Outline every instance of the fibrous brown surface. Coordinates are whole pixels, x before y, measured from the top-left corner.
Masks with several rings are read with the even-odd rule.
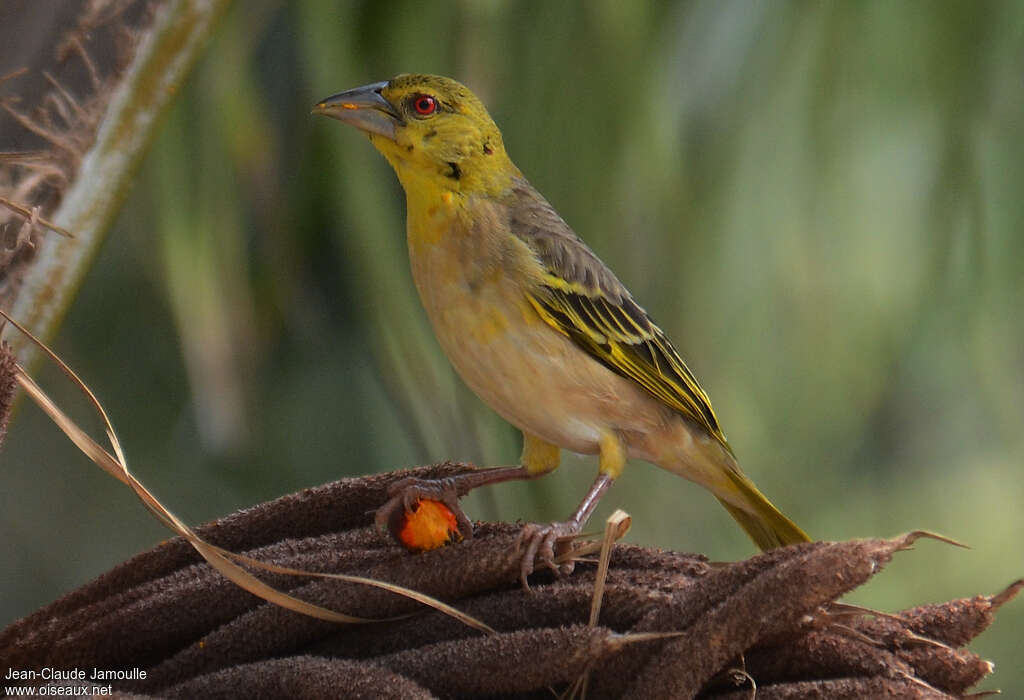
[[[519,587],[515,524],[481,523],[472,540],[423,554],[411,554],[372,530],[372,510],[385,500],[387,485],[395,478],[443,476],[467,467],[445,463],[408,472],[345,480],[284,497],[226,517],[199,530],[207,541],[280,565],[322,572],[344,572],[388,581],[435,596],[486,623],[495,631],[488,634],[395,593],[352,583],[261,573],[263,579],[306,600],[355,616],[395,619],[363,625],[342,625],[311,618],[271,605],[235,586],[205,564],[186,542],[176,538],[134,558],[0,633],[0,668],[142,669],[146,677],[113,682],[117,697],[161,698],[278,697],[448,698],[503,697],[548,698],[567,691],[579,695],[586,677],[586,698],[752,698],[772,698],[959,697],[992,670],[990,664],[962,647],[991,623],[996,608],[1015,594],[1019,583],[1002,594],[919,607],[891,616],[867,615],[833,602],[867,580],[916,537],[796,545],[731,564],[710,564],[704,557],[618,545],[614,548],[598,624],[588,625],[597,567],[582,563],[569,578],[535,574],[530,592]]]

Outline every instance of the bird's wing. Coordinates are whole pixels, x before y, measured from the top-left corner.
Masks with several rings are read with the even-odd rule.
[[[618,279],[570,228],[545,199],[527,182],[519,181],[513,189],[509,220],[511,231],[533,250],[544,269],[542,290],[530,295],[530,302],[545,321],[615,372],[637,382],[653,396],[701,426],[728,449],[727,443],[707,395],[663,332],[637,303]]]

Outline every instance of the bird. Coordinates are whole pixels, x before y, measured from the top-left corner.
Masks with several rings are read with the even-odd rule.
[[[401,74],[393,78],[337,93],[317,103],[312,111],[360,129],[393,168],[406,195],[408,249],[413,280],[440,345],[462,380],[489,406],[523,433],[523,446],[519,465],[484,468],[442,479],[404,479],[391,486],[388,501],[377,512],[378,527],[401,508],[409,512],[420,498],[438,499],[454,509],[462,535],[471,536],[472,528],[457,500],[479,486],[542,476],[559,466],[561,449],[598,457],[598,475],[574,513],[565,521],[524,525],[518,539],[522,585],[539,565],[561,574],[572,572],[572,561],[555,561],[589,518],[601,498],[631,458],[645,460],[703,486],[714,495],[762,551],[811,539],[771,503],[742,471],[706,393],[666,335],[605,263],[587,246],[509,158],[501,132],[478,97],[456,80],[435,75]]]

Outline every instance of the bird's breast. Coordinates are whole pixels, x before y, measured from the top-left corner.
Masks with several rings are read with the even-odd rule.
[[[540,266],[531,250],[503,227],[502,219],[489,207],[468,216],[466,210],[446,213],[444,201],[418,212],[409,207],[408,236],[412,272],[419,294],[442,347],[460,376],[479,397],[515,426],[555,444],[582,453],[596,453],[602,433],[610,429],[645,433],[664,422],[664,413],[638,386],[604,367],[541,318],[528,300],[531,282],[540,275]]]
[[[503,336],[525,325],[536,324],[539,320],[528,305],[523,287],[527,280],[523,268],[528,262],[529,249],[517,250],[517,243],[510,234],[503,234],[501,216],[489,205],[466,211],[464,202],[442,195],[438,200],[417,210],[409,206],[408,239],[411,267],[415,283],[426,310],[445,349],[449,351],[449,342],[480,349],[504,341]]]

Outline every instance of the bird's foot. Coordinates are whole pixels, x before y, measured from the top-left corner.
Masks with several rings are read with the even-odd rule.
[[[542,525],[531,523],[524,525],[517,539],[516,546],[517,552],[522,552],[520,579],[524,589],[530,590],[526,578],[535,571],[537,563],[552,570],[559,576],[572,574],[574,563],[570,558],[560,563],[556,560],[571,550],[571,541],[581,530],[581,525],[573,520]]]
[[[402,517],[407,513],[414,513],[420,501],[424,499],[441,502],[455,515],[458,531],[465,540],[471,538],[473,533],[472,524],[459,505],[459,500],[465,493],[459,488],[460,483],[456,478],[430,479],[406,478],[397,481],[390,485],[387,492],[389,498],[375,513],[375,524],[379,532],[383,533],[389,530],[394,519]]]

